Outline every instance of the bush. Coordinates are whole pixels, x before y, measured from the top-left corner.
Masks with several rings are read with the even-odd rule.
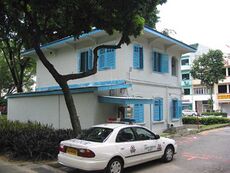
[[[230,123],[230,119],[223,117],[204,117],[196,119],[198,118],[196,117],[183,117],[182,122],[183,120],[183,124],[197,124],[197,123],[205,125],[217,124],[221,124]]]
[[[223,112],[203,112],[202,115],[211,116],[218,116],[227,117],[227,113]]]
[[[39,123],[34,123],[30,122],[26,123],[22,123],[17,121],[9,121],[5,119],[0,119],[0,153],[7,154],[14,159],[33,160],[37,160],[52,159],[56,158],[58,153],[58,149],[60,141],[72,138],[74,138],[73,131],[69,129],[65,130],[56,130],[48,125],[42,125]]]

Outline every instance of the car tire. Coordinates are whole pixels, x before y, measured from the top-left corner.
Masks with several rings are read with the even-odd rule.
[[[113,158],[108,164],[106,168],[106,171],[104,172],[109,173],[123,173],[123,168],[124,170],[123,165],[124,167],[123,161],[119,158]]]
[[[196,114],[192,114],[192,116],[196,116]]]
[[[170,146],[167,146],[164,152],[164,155],[162,157],[162,161],[166,163],[172,161],[173,159],[174,154],[174,150],[173,146],[169,145]]]

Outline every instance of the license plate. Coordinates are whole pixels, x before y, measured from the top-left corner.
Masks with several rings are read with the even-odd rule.
[[[69,147],[66,149],[66,153],[73,155],[77,155],[77,150],[74,148]]]

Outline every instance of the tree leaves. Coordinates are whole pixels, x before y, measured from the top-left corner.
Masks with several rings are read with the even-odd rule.
[[[194,60],[193,63],[191,71],[191,74],[194,79],[200,79],[202,83],[208,87],[215,85],[213,84],[218,84],[219,81],[225,79],[225,75],[222,72],[223,67],[224,69],[223,57],[223,53],[219,50],[208,50],[210,51],[206,54],[204,54],[197,59]]]

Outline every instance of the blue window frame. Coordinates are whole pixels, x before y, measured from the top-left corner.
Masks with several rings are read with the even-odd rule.
[[[153,114],[153,120],[156,121],[162,121],[163,119],[163,98],[156,98],[155,100],[154,98],[153,111],[154,109]]]
[[[173,119],[177,119],[181,118],[182,114],[182,102],[180,100],[176,99],[172,99],[170,107],[171,117]]]
[[[136,69],[143,69],[143,47],[139,45],[134,45],[133,50],[133,68]]]
[[[114,69],[115,69],[116,64],[116,60],[115,49],[100,49],[99,52],[99,70]]]
[[[78,72],[83,73],[81,72],[85,72],[92,69],[93,67],[93,61],[92,50],[90,49],[87,51],[80,52],[80,54],[78,58]]]
[[[157,52],[153,52],[152,59],[153,67],[153,71],[158,72],[164,73],[168,73],[169,71],[169,59],[168,54],[164,54]]]
[[[144,121],[144,105],[142,104],[134,104],[133,113],[133,118],[134,118],[136,123],[143,123]]]

